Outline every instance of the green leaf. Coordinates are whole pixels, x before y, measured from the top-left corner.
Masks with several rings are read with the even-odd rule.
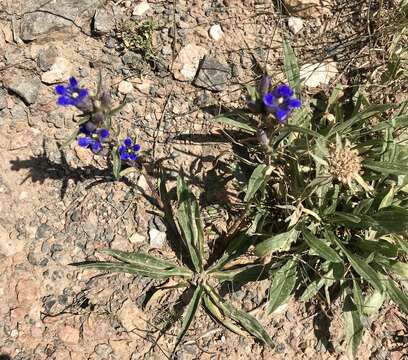
[[[354,270],[362,277],[366,280],[371,283],[371,284],[376,290],[380,291],[384,290],[380,279],[376,272],[371,266],[367,264],[363,261],[355,256],[349,251],[346,248],[341,241],[337,238],[333,232],[327,231],[326,232],[327,237],[335,244],[340,247],[342,251],[347,257]]]
[[[394,186],[391,186],[389,191],[388,192],[384,197],[381,202],[378,208],[379,209],[391,206],[394,199],[395,194],[395,190]]]
[[[374,222],[372,225],[377,228],[377,230],[387,233],[400,233],[408,230],[408,210],[404,208],[395,206],[390,206],[381,209],[377,212],[370,215]]]
[[[393,280],[388,279],[385,281],[386,287],[386,289],[387,293],[394,303],[399,306],[400,309],[407,314],[408,314],[408,298],[406,294],[405,294],[395,285]]]
[[[88,262],[74,263],[70,265],[81,267],[85,269],[98,270],[105,272],[119,272],[133,274],[137,274],[141,276],[148,277],[154,279],[166,279],[175,276],[191,278],[191,273],[187,273],[184,269],[180,269],[176,268],[172,269],[166,269],[150,268],[143,266],[132,264],[117,262],[107,262],[102,261],[98,262]]]
[[[208,295],[217,306],[223,312],[225,316],[229,317],[237,323],[249,333],[270,346],[273,347],[274,345],[269,335],[255,317],[254,317],[247,313],[237,309],[227,302],[221,298],[218,294],[213,288],[208,285],[204,285],[205,290]]]
[[[201,302],[203,291],[203,290],[202,286],[197,286],[192,297],[184,315],[180,332],[177,337],[176,343],[173,351],[175,350],[187,331],[194,317]]]
[[[194,196],[189,190],[182,176],[179,176],[177,183],[177,192],[179,205],[177,213],[177,218],[181,231],[183,239],[186,244],[192,261],[196,271],[199,272],[203,271],[204,237],[203,229],[197,201]]]
[[[121,161],[117,147],[115,146],[112,150],[112,162],[113,174],[116,179],[119,179],[120,175],[121,167]]]
[[[351,358],[355,358],[359,345],[362,339],[363,330],[363,326],[361,322],[360,316],[353,303],[351,296],[347,295],[345,299],[344,308],[343,307],[344,314],[345,332],[347,351],[348,356]]]
[[[311,249],[312,249],[320,256],[326,260],[333,262],[337,262],[342,263],[343,261],[337,252],[329,246],[322,240],[319,239],[315,236],[307,229],[304,226],[302,229],[302,233],[305,241]]]
[[[385,294],[382,292],[375,290],[370,296],[366,297],[363,308],[364,315],[365,314],[369,316],[378,312],[382,305],[385,299]]]
[[[263,256],[270,252],[277,251],[288,251],[292,243],[297,240],[299,232],[293,228],[287,232],[281,233],[267,238],[258,244],[257,244],[255,248],[255,252],[256,256]]]
[[[337,273],[337,269],[335,268],[340,264],[336,263],[333,263],[328,266],[330,266],[330,270],[320,278],[315,280],[311,282],[302,294],[300,300],[304,302],[308,302],[312,297],[314,297],[323,286],[329,287],[333,285],[334,284],[336,280],[335,275]]]
[[[213,272],[221,268],[226,264],[246,252],[250,245],[252,244],[251,237],[245,234],[241,233],[234,238],[230,240],[230,241],[222,256],[211,266],[207,269],[208,273]]]
[[[247,202],[251,200],[254,196],[257,191],[266,183],[268,175],[272,170],[273,168],[264,164],[261,164],[256,167],[251,176],[249,180],[248,187],[244,200],[245,201]]]
[[[232,126],[246,131],[250,133],[255,134],[257,129],[242,120],[238,120],[232,119],[222,115],[213,118],[213,120],[223,124]]]
[[[353,299],[359,313],[360,316],[363,312],[364,303],[362,293],[360,286],[354,277],[353,278]]]
[[[364,121],[376,115],[380,114],[389,109],[395,106],[391,104],[386,104],[384,105],[373,105],[366,108],[366,109],[347,120],[341,123],[336,124],[328,133],[327,137],[329,138],[336,134],[345,135],[347,131],[351,130],[352,127],[356,125],[362,125]]]
[[[377,125],[373,127],[372,131],[379,131],[384,130],[390,128],[398,128],[396,129],[407,127],[408,125],[408,115],[400,115],[388,120],[384,120]]]
[[[151,255],[140,252],[134,253],[136,252],[126,252],[118,250],[110,249],[104,249],[99,252],[107,254],[121,261],[136,265],[149,267],[150,268],[165,269],[182,268],[170,261],[161,259]],[[191,274],[191,271],[185,268],[183,268],[186,272]]]
[[[283,303],[288,299],[295,287],[297,278],[297,263],[294,259],[290,259],[275,273],[273,278],[269,292],[268,307],[268,313],[272,313],[274,311]]]
[[[300,72],[297,59],[293,49],[288,41],[284,39],[283,44],[283,50],[284,70],[288,80],[290,86],[294,89],[296,94],[299,95],[300,93]]]
[[[257,281],[262,280],[266,278],[268,274],[268,269],[269,267],[263,264],[249,264],[245,265],[242,265],[232,269],[224,269],[220,271],[211,272],[211,275],[220,281],[225,281],[241,283],[245,283]]]
[[[314,137],[324,139],[324,136],[315,131],[302,127],[294,125],[288,125],[288,124],[282,129],[285,131],[296,132],[300,133]]]
[[[212,316],[222,325],[224,326],[231,331],[239,335],[244,336],[247,334],[242,328],[238,326],[230,319],[225,317],[217,306],[211,299],[207,294],[203,294],[204,305],[206,309],[210,314]]]
[[[390,163],[384,162],[368,160],[363,161],[363,166],[376,172],[377,172],[388,175],[390,174],[395,175],[408,175],[408,165],[405,164],[407,163],[393,162]]]

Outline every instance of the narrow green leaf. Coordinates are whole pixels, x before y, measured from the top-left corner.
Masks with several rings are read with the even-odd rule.
[[[335,244],[340,247],[342,251],[347,257],[354,270],[362,277],[366,280],[369,281],[374,288],[379,291],[383,291],[383,287],[380,279],[376,272],[371,266],[367,264],[363,261],[355,256],[349,251],[346,248],[342,242],[336,237],[334,233],[326,231],[327,237]]]
[[[274,345],[269,335],[255,317],[234,307],[230,304],[221,298],[218,294],[213,288],[208,285],[204,285],[205,290],[206,292],[219,309],[221,309],[225,316],[229,317],[245,329],[249,333],[270,346],[273,347]]]
[[[390,206],[381,209],[377,212],[370,215],[371,219],[375,222],[371,225],[377,228],[377,230],[387,233],[399,233],[404,232],[408,230],[408,210],[404,208],[395,206]]]
[[[369,160],[365,160],[364,162],[363,160],[363,166],[376,172],[389,175],[389,174],[394,175],[408,175],[408,165],[405,164],[407,163],[391,162],[391,163],[376,161]]]
[[[256,128],[247,123],[242,120],[237,120],[229,118],[225,116],[217,116],[213,118],[213,120],[223,124],[232,126],[248,132],[254,134],[256,133]]]
[[[256,245],[255,250],[255,254],[258,256],[263,256],[270,252],[277,251],[288,251],[292,243],[297,240],[299,232],[293,228],[287,232],[286,232],[269,237],[263,240],[263,241]]]
[[[186,244],[192,261],[196,271],[200,273],[203,269],[203,247],[204,235],[197,201],[194,196],[189,190],[182,176],[179,176],[177,183],[177,192],[179,205],[177,213],[177,218],[181,231],[183,239]]]
[[[267,278],[268,272],[268,266],[261,264],[248,264],[239,266],[233,269],[224,269],[219,271],[211,272],[212,276],[220,281],[227,281],[232,282],[245,283],[262,280]]]
[[[140,266],[133,264],[124,263],[116,262],[102,262],[89,262],[75,263],[71,264],[71,265],[80,267],[86,269],[98,270],[106,272],[119,272],[132,274],[136,274],[154,279],[166,279],[174,276],[178,276],[182,277],[191,278],[191,274],[187,274],[184,270],[180,270],[176,268],[172,269],[166,270],[155,268],[148,268],[144,266]]]
[[[320,256],[326,260],[333,262],[343,263],[343,261],[337,252],[329,246],[322,240],[319,239],[315,236],[307,229],[304,226],[302,229],[302,233],[305,241],[311,249],[312,249]]]
[[[117,147],[115,146],[112,150],[112,162],[113,174],[116,179],[119,179],[120,175],[121,167],[121,161]]]
[[[364,110],[347,120],[341,123],[335,125],[328,133],[327,137],[329,138],[337,134],[342,135],[346,134],[347,131],[351,130],[352,127],[356,125],[362,125],[364,121],[374,116],[382,113],[391,108],[395,106],[391,104],[386,104],[384,105],[373,105],[368,107]]]
[[[203,294],[204,305],[205,307],[210,314],[212,316],[222,325],[224,326],[231,331],[239,335],[244,336],[248,334],[240,327],[235,324],[231,319],[227,318],[222,314],[220,310],[207,294]]]
[[[268,173],[272,171],[272,167],[264,164],[259,164],[254,170],[249,180],[248,187],[244,200],[245,201],[247,202],[251,200],[254,196],[257,191],[266,183],[267,179]]]
[[[394,284],[393,280],[388,279],[385,281],[386,287],[386,289],[387,293],[395,304],[404,312],[408,315],[408,298],[406,294],[405,294]]]
[[[80,131],[81,130],[77,129],[72,132],[72,133],[69,137],[69,138],[65,140],[63,144],[61,146],[62,149],[66,147],[75,139],[76,139]]]
[[[344,314],[345,332],[347,351],[349,358],[355,358],[357,353],[358,347],[362,339],[363,330],[363,326],[361,322],[360,316],[354,305],[350,295],[346,295],[345,302],[343,310]]]
[[[360,286],[354,277],[353,278],[353,299],[359,313],[360,316],[363,312],[364,303],[362,293]]]
[[[312,137],[324,139],[324,136],[315,131],[302,127],[294,125],[288,125],[288,124],[282,129],[285,131],[296,132],[312,136]]]
[[[289,298],[291,294],[295,287],[297,279],[297,263],[294,259],[290,259],[274,274],[273,278],[269,292],[268,307],[268,313],[272,313],[274,311],[283,303]]]
[[[300,72],[298,64],[297,58],[292,47],[288,41],[284,39],[283,44],[283,50],[284,70],[288,80],[290,86],[294,89],[296,94],[299,95],[300,93]]]
[[[184,315],[180,332],[177,337],[176,343],[173,351],[175,350],[187,331],[194,317],[201,302],[203,291],[203,290],[202,286],[197,286],[192,297]]]
[[[408,241],[404,238],[399,236],[396,241],[397,241],[398,244],[400,249],[405,252],[406,255],[408,255]]]
[[[408,126],[408,115],[403,114],[405,115],[400,115],[393,118],[389,120],[384,120],[377,125],[373,127],[372,131],[379,131],[384,130],[390,128],[395,128],[399,129],[400,128],[404,128]]]

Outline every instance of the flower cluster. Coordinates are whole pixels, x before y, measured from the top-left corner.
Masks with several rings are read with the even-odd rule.
[[[301,106],[301,101],[294,96],[294,92],[291,87],[285,84],[278,85],[278,86],[270,92],[271,83],[270,76],[264,75],[261,80],[255,93],[251,97],[248,102],[249,109],[256,114],[260,114],[267,115],[272,113],[278,121],[282,123],[286,121],[293,110]]]
[[[82,137],[78,137],[78,145],[85,148],[90,148],[93,153],[98,153],[102,148],[103,142],[106,141],[109,136],[109,130],[104,128],[98,129],[90,129],[89,126],[82,126],[79,131],[86,136]]]
[[[79,88],[77,80],[73,77],[69,77],[69,83],[67,86],[61,85],[57,85],[55,88],[56,93],[61,96],[58,97],[57,104],[64,106],[77,106],[84,102],[88,95],[88,90]]]
[[[129,161],[133,161],[137,160],[138,156],[138,152],[140,151],[141,147],[139,144],[133,144],[132,140],[130,138],[126,138],[123,143],[118,149],[121,160],[126,161],[131,160]]]

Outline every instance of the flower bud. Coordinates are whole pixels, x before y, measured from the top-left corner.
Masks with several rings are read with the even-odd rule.
[[[265,74],[264,74],[261,79],[259,83],[259,88],[258,90],[261,97],[263,97],[267,92],[268,94],[271,84],[271,80],[269,76]]]
[[[267,146],[269,145],[269,140],[266,133],[264,129],[260,128],[258,128],[256,133],[258,142],[262,145]]]

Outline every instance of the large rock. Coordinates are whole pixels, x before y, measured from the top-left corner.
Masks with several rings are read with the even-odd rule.
[[[24,102],[28,105],[34,104],[37,99],[41,82],[39,79],[34,77],[35,78],[18,78],[12,81],[8,86],[9,90],[10,90],[22,98]]]
[[[69,77],[73,75],[73,67],[71,63],[66,59],[62,57],[56,57],[54,63],[51,67],[50,70],[42,74],[41,80],[47,84],[54,84],[60,82],[66,82]]]
[[[209,57],[205,57],[201,64],[199,71],[196,78],[194,82],[195,85],[212,91],[222,91],[226,85],[228,80],[230,76],[230,70],[229,66],[222,64],[214,58]]]
[[[189,44],[181,49],[175,60],[173,67],[173,72],[174,76],[177,80],[186,81],[192,81],[196,74],[201,59],[206,55],[208,51],[204,48],[200,46],[193,44]]]
[[[300,17],[307,18],[315,18],[326,14],[326,15],[330,13],[330,3],[332,3],[332,0],[283,0],[286,8],[290,13]]]
[[[93,19],[93,31],[96,35],[100,35],[108,33],[115,27],[114,17],[113,14],[104,9],[100,9],[96,11],[96,12]]]
[[[90,18],[95,11],[100,1],[101,0],[52,0],[54,1],[49,1],[39,8],[38,7],[38,1],[27,1],[24,5],[25,14],[22,19],[21,26],[21,38],[25,41],[30,41],[54,31],[58,31],[78,23],[78,18]]]

